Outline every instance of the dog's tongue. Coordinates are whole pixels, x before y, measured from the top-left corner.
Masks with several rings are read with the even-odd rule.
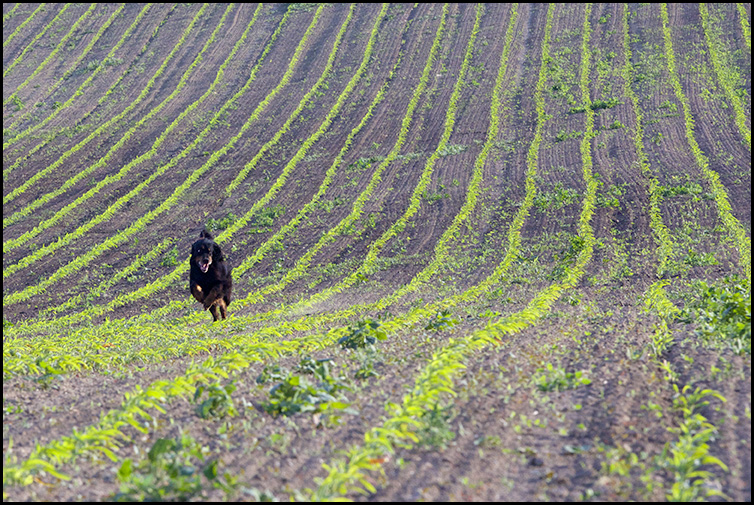
[[[203,273],[206,273],[208,271],[209,263],[205,264],[200,265],[200,268]]]

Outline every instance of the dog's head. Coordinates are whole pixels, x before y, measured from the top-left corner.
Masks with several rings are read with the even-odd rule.
[[[214,241],[212,235],[207,231],[205,230],[200,233],[200,239],[195,242],[192,247],[192,251],[191,255],[192,259],[203,273],[207,273],[212,263],[215,262],[223,261],[224,259],[221,249]]]

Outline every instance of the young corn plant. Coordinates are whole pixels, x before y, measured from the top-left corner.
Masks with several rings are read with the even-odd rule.
[[[135,466],[130,458],[124,460],[117,474],[121,483],[119,492],[113,497],[117,501],[184,501],[206,497],[204,491],[207,486],[222,489],[228,499],[237,486],[237,479],[226,473],[222,479],[218,478],[217,460],[206,461],[210,449],[197,443],[192,437],[185,434],[176,439],[162,438],[158,439],[149,451],[146,458]]]

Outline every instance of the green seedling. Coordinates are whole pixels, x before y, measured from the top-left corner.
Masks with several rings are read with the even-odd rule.
[[[261,384],[274,380],[279,381],[270,389],[268,401],[264,403],[263,407],[269,414],[289,416],[301,412],[323,412],[334,409],[344,409],[349,405],[342,391],[351,391],[343,376],[333,377],[330,372],[329,359],[315,360],[306,356],[293,371],[285,373],[277,367],[270,369],[265,368],[262,374],[257,378],[257,382]]]
[[[384,331],[379,329],[382,324],[372,319],[365,319],[349,327],[349,334],[339,339],[338,342],[343,349],[356,349],[374,345],[377,340],[386,340],[387,335]]]
[[[544,392],[553,391],[563,391],[576,388],[582,385],[589,385],[592,380],[583,377],[583,371],[570,372],[566,372],[564,368],[558,367],[554,367],[551,363],[547,363],[546,367],[537,369],[537,373],[533,376],[532,381],[539,390]]]
[[[237,388],[232,384],[222,386],[217,384],[209,386],[201,385],[197,387],[194,396],[194,402],[198,403],[206,391],[208,398],[198,405],[197,410],[198,415],[204,419],[211,418],[222,418],[226,416],[236,416],[238,413],[234,406],[231,394]]]
[[[145,460],[135,466],[130,457],[124,460],[117,474],[121,483],[120,490],[114,497],[116,501],[186,501],[193,498],[206,498],[204,491],[207,484],[225,491],[227,499],[237,486],[236,479],[226,473],[222,479],[218,479],[217,460],[205,462],[210,448],[199,445],[191,436],[183,435],[179,438],[173,439],[159,438],[149,451]]]
[[[453,327],[459,323],[458,319],[452,316],[450,311],[447,309],[437,313],[433,319],[431,319],[424,329],[434,331],[438,331]]]

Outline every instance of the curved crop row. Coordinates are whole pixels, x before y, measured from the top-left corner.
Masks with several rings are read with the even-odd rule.
[[[739,72],[725,56],[729,53],[728,48],[724,46],[719,37],[719,28],[717,23],[711,22],[707,4],[699,3],[699,9],[706,43],[718,81],[723,89],[727,98],[733,106],[735,113],[735,122],[750,151],[751,149],[751,129],[746,124],[751,119],[747,117],[741,97],[733,91],[741,85],[741,77]]]
[[[747,11],[742,3],[737,3],[737,7],[739,14],[741,27],[745,42],[751,52],[751,35],[750,24],[749,24]]]
[[[127,238],[141,230],[161,213],[177,204],[180,196],[225,154],[256,120],[272,99],[288,82],[295,66],[324,6],[320,6],[291,59],[288,70],[279,83],[262,101],[233,138],[222,148],[210,155],[209,160],[196,170],[175,189],[172,194],[157,207],[140,218],[124,230],[93,247],[85,254],[78,257],[38,284],[8,295],[3,301],[4,306],[24,300],[44,291],[46,287],[76,271],[107,250],[125,242]],[[113,215],[119,205],[120,201],[112,205],[102,214],[74,232],[67,234],[48,246],[40,249],[12,266],[14,271],[27,265],[46,254],[48,254],[82,234],[96,222],[107,220]],[[130,199],[132,194],[137,193],[157,175],[151,177],[120,199],[125,200]],[[176,160],[174,157],[170,165]]]
[[[107,129],[123,119],[130,112],[145,99],[154,86],[156,81],[164,72],[170,62],[183,44],[206,7],[203,6],[183,32],[181,37],[162,64],[144,87],[137,98],[133,101],[122,111],[101,125],[83,140],[67,151],[57,160],[48,167],[40,171],[9,193],[3,197],[3,204],[8,203],[26,190],[40,179],[47,176],[60,166],[72,155],[81,149]],[[14,221],[3,221],[4,227],[19,219],[47,201],[52,196],[38,198],[39,203],[34,202],[14,215]],[[89,174],[96,168],[96,163],[70,179],[62,187],[66,189]],[[111,90],[118,84],[116,83]]]
[[[46,3],[42,3],[11,33],[3,43],[3,48],[5,48],[23,29],[27,24],[35,18],[37,14],[45,10]],[[17,3],[13,8],[7,15],[13,15],[18,7],[23,4]],[[6,19],[4,14],[4,21]],[[5,76],[5,72],[3,75]]]
[[[15,91],[3,100],[3,105],[5,105],[17,97],[18,92],[30,84],[39,73],[52,61],[57,57],[61,50],[65,47],[67,43],[77,30],[80,25],[85,22],[97,6],[97,4],[91,4],[89,8],[70,28],[53,50],[37,67],[31,74],[29,77],[16,87]]]
[[[622,26],[623,30],[623,41],[624,65],[622,72],[624,94],[630,99],[633,109],[635,118],[634,135],[634,146],[641,171],[648,181],[649,208],[650,224],[657,247],[658,264],[657,269],[657,276],[662,278],[667,270],[667,265],[673,255],[673,241],[663,219],[660,207],[662,200],[660,185],[653,173],[644,148],[643,131],[643,118],[639,104],[639,100],[631,85],[634,80],[634,71],[632,63],[628,18],[629,11],[628,6],[624,5]],[[656,311],[660,318],[660,322],[655,325],[654,337],[655,345],[655,354],[659,354],[663,348],[662,342],[667,342],[670,330],[667,322],[677,310],[667,297],[664,287],[669,282],[661,280],[657,280],[649,287],[644,295],[647,302],[647,308]]]
[[[683,91],[677,73],[666,4],[662,2],[660,6],[665,44],[666,61],[669,74],[676,96],[683,108],[687,140],[698,166],[707,179],[716,203],[720,218],[739,251],[741,265],[750,284],[751,281],[751,240],[737,219],[732,215],[730,203],[725,188],[719,180],[719,174],[709,168],[709,163],[707,158],[701,150],[694,136],[694,121],[688,100]]]
[[[116,154],[136,132],[141,127],[154,117],[181,92],[201,61],[203,55],[215,40],[232,8],[232,3],[226,10],[217,26],[208,40],[181,77],[174,91],[158,105],[152,109],[123,134],[117,142],[96,162],[69,179],[59,188],[42,196],[4,220],[3,227],[12,224],[52,199],[68,190],[85,177],[100,168],[105,167]],[[93,187],[58,211],[52,216],[17,238],[6,241],[3,245],[5,252],[14,249],[54,225],[76,208],[80,206],[90,198],[98,194],[104,187],[121,179],[134,167],[154,157],[159,147],[167,137],[187,115],[206,99],[216,87],[222,75],[222,69],[234,55],[230,54],[221,67],[216,79],[206,92],[197,100],[184,109],[181,113],[158,137],[148,151],[132,160],[115,173],[104,178]],[[176,53],[185,40],[182,38],[154,76],[157,77]],[[183,34],[187,35],[199,17],[199,12]],[[244,34],[246,35],[256,19],[256,14]],[[83,145],[79,144],[69,151],[72,154]],[[235,47],[240,47],[244,39],[243,35]],[[61,164],[59,160],[53,166]],[[259,13],[259,6],[255,14]]]
[[[91,74],[63,104],[55,107],[50,115],[43,120],[24,130],[17,133],[2,146],[4,150],[13,144],[45,126],[67,108],[80,96],[84,96],[84,89],[107,67],[104,65],[98,65]],[[48,96],[68,79],[82,60],[100,40],[103,33],[124,10],[126,4],[122,4],[100,28],[84,50],[60,79],[50,86],[46,92]],[[109,52],[103,61],[108,61],[114,54],[128,39],[131,33],[143,18],[151,4],[147,4],[141,10],[129,27]],[[21,160],[26,159],[47,142],[42,142],[16,161],[7,170],[9,171],[21,164]],[[10,124],[8,130],[30,115],[31,110]]]
[[[46,32],[50,29],[72,4],[66,3],[55,17],[55,18],[42,28],[26,47],[3,71],[3,77],[6,77],[14,67],[23,61],[23,59],[27,52],[31,51],[35,43],[44,36]],[[3,106],[7,103],[4,99]],[[37,10],[42,9],[41,5]]]
[[[236,306],[247,306],[264,300],[264,296],[281,290],[287,285],[304,275],[315,254],[326,245],[334,241],[338,235],[360,217],[367,200],[381,179],[381,174],[388,165],[397,158],[399,152],[407,136],[413,117],[416,108],[429,80],[429,74],[434,64],[442,36],[447,10],[447,5],[445,5],[440,23],[437,29],[432,47],[419,82],[414,91],[403,119],[401,129],[395,144],[391,151],[375,170],[369,183],[353,204],[351,213],[340,221],[337,225],[324,234],[314,246],[310,247],[307,251],[277,284],[270,286],[259,291],[250,293],[245,299],[236,302]]]
[[[95,44],[98,44],[103,34],[120,15],[125,8],[126,3],[120,5],[100,27],[84,49],[71,63],[68,68],[61,77],[46,90],[45,94],[49,96],[67,80],[78,66],[81,61],[90,53]],[[42,127],[42,125],[50,121],[52,117],[56,116],[70,101],[70,99],[61,106],[54,109],[52,114],[43,121],[37,124],[32,128],[27,129],[15,136],[7,143],[8,145],[19,140],[19,136],[23,133],[25,137],[32,131]],[[7,129],[11,129],[23,119],[27,115],[22,115],[9,125]],[[94,74],[85,82],[89,82]],[[102,69],[100,65],[97,70]],[[73,97],[77,96],[75,92]]]

